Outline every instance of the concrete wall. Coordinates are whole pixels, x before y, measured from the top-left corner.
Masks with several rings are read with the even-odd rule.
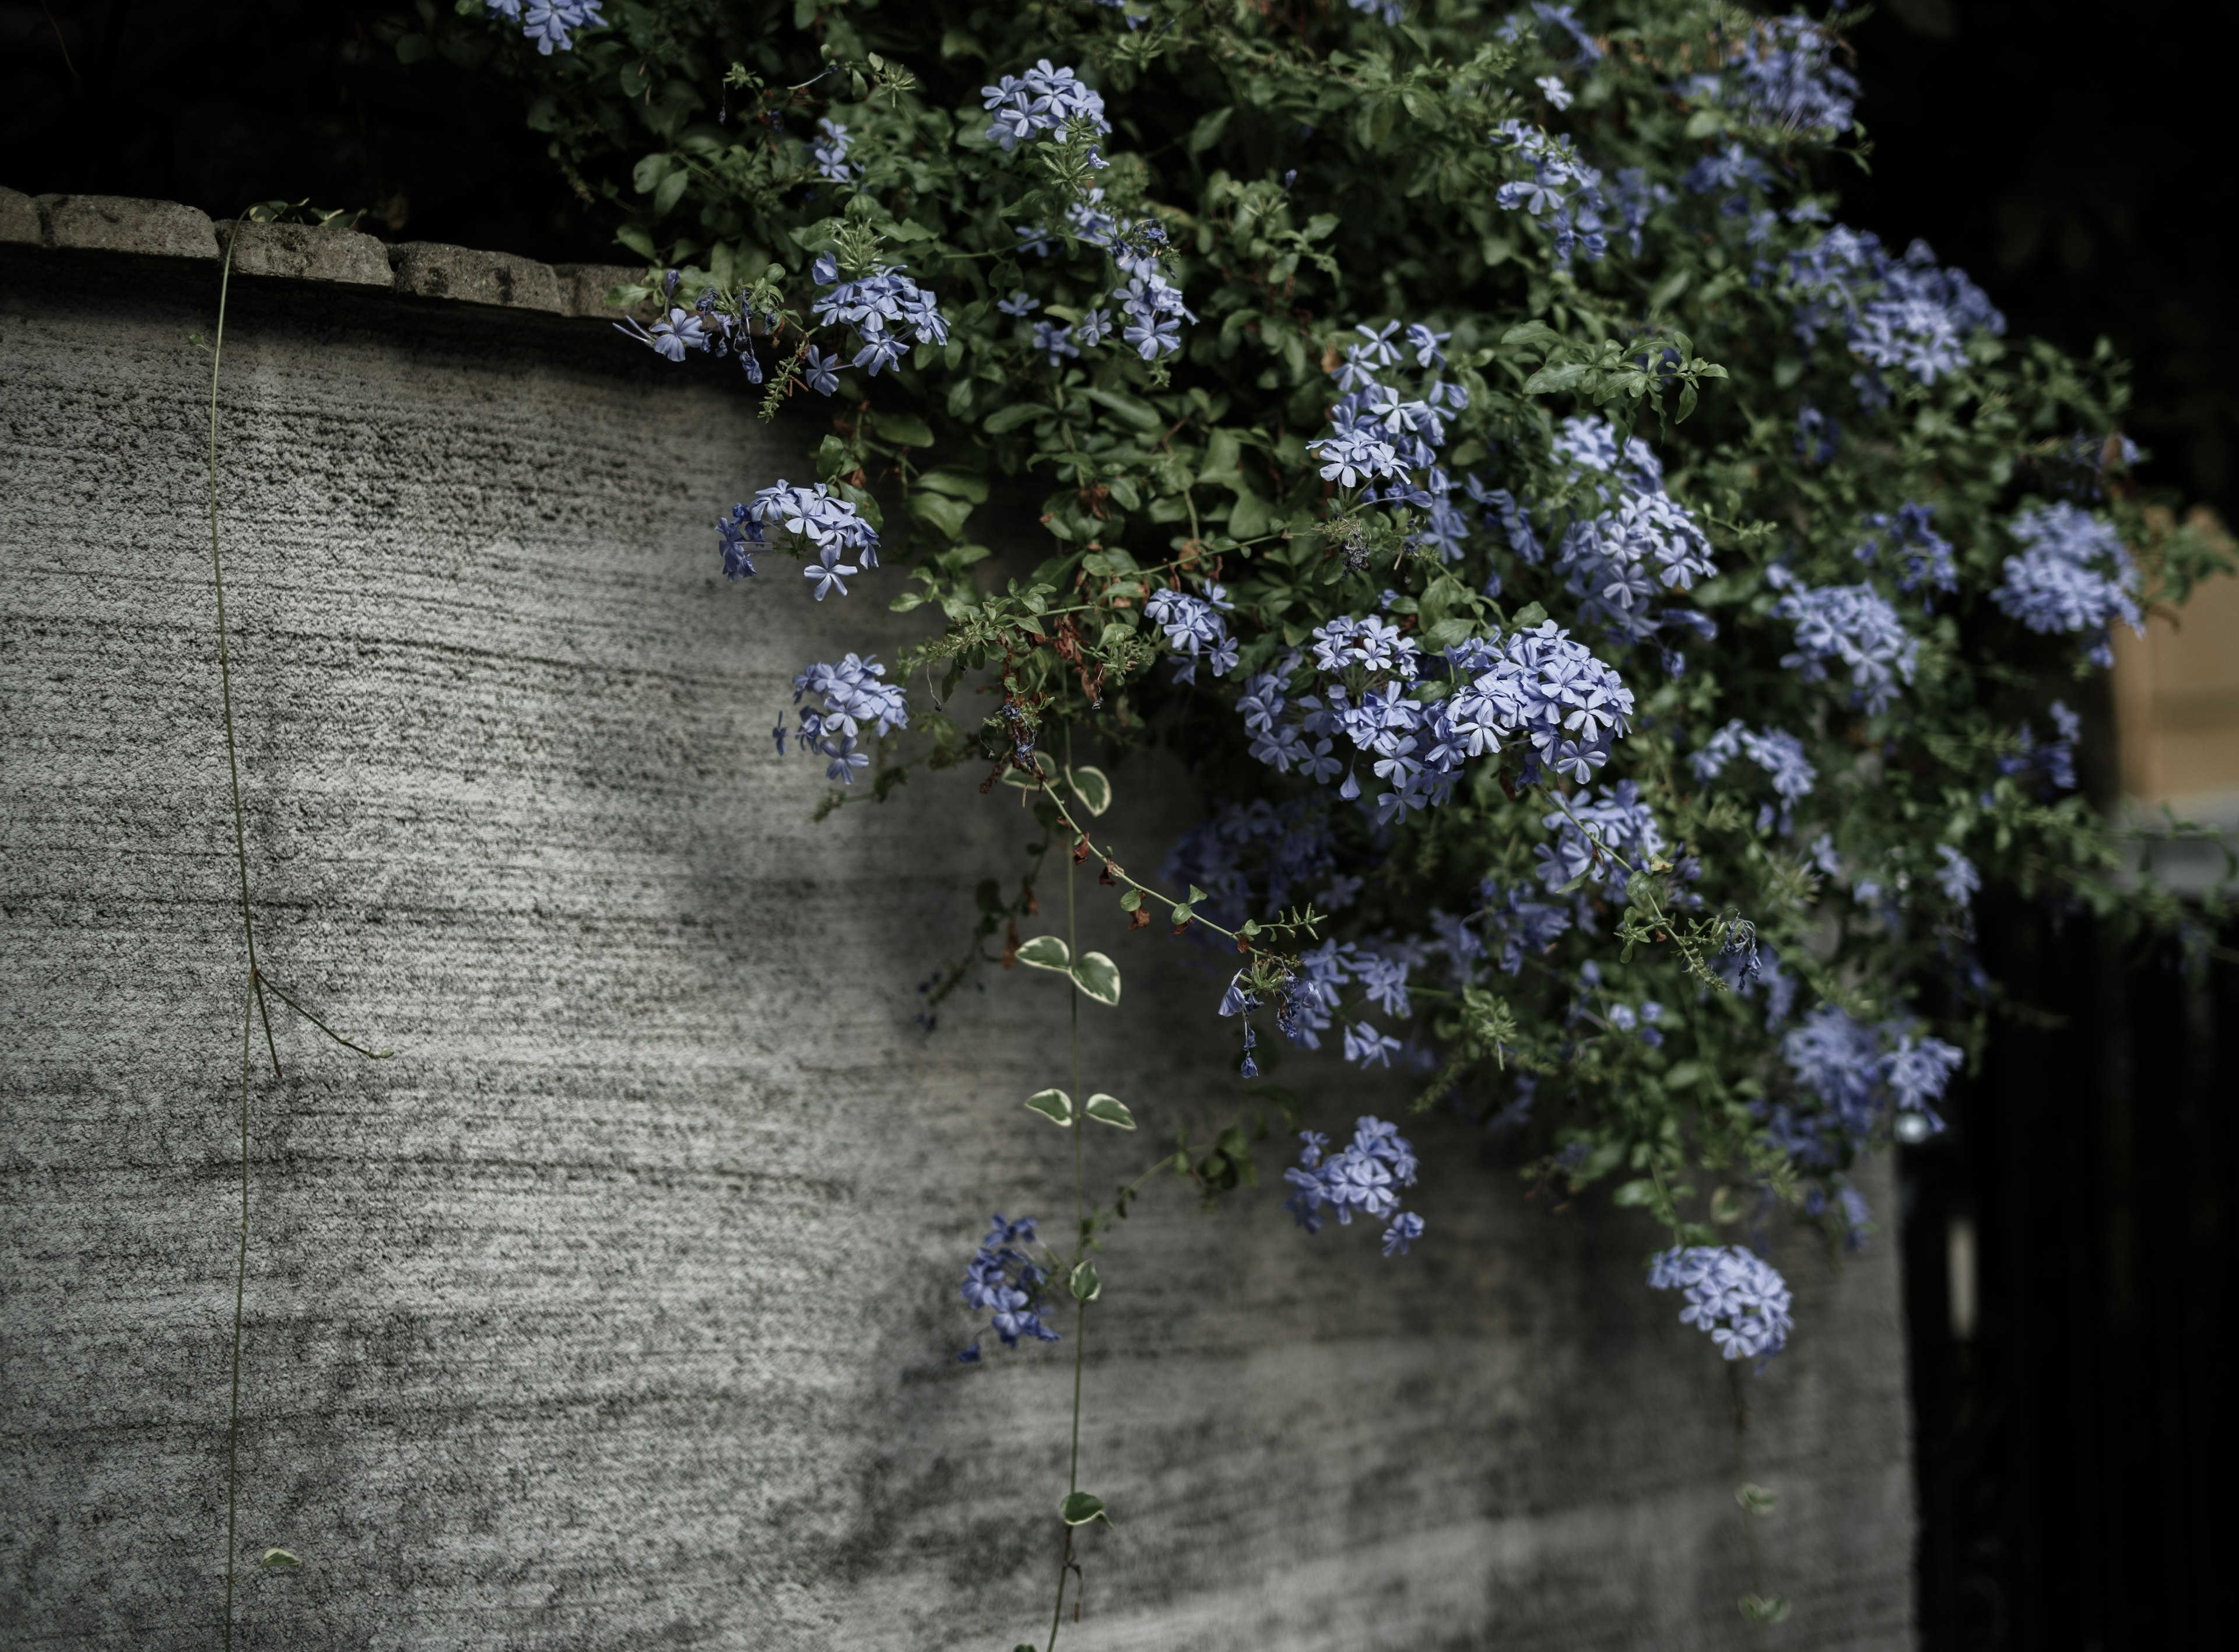
[[[989,1210],[1062,1210],[1070,1143],[1019,1105],[1063,1073],[1060,984],[998,973],[919,1033],[914,985],[963,941],[973,880],[1020,867],[1026,819],[953,776],[812,825],[821,777],[767,743],[790,672],[832,649],[903,641],[892,570],[819,607],[789,571],[734,588],[715,575],[715,513],[799,462],[805,430],[760,427],[721,368],[669,369],[556,306],[439,300],[359,259],[360,279],[237,278],[228,332],[221,464],[252,873],[269,972],[343,1028],[399,1052],[370,1066],[282,1022],[283,1082],[256,1079],[240,1496],[243,1554],[286,1546],[302,1569],[246,1577],[237,1643],[252,1648],[1005,1648],[1046,1629],[1071,1343],[955,1366],[967,1322],[952,1290]],[[203,513],[203,412],[216,266],[196,243],[135,251],[129,210],[1,201],[0,300],[0,796],[4,1376],[0,1376],[0,1643],[200,1649],[219,1642],[242,980]],[[1299,1236],[1266,1186],[1207,1216],[1173,1183],[1157,1185],[1112,1245],[1088,1352],[1085,1483],[1110,1500],[1118,1529],[1088,1535],[1083,1649],[1725,1648],[1751,1639],[1732,1603],[1747,1583],[1720,1362],[1638,1276],[1651,1230],[1595,1204],[1550,1219],[1468,1129],[1421,1127],[1429,1242],[1391,1263],[1360,1229]],[[1797,1346],[1757,1382],[1751,1474],[1782,1496],[1764,1531],[1766,1584],[1797,1604],[1765,1646],[1886,1648],[1910,1641],[1910,1471],[1893,1240],[1838,1269],[1795,1237],[1778,1254],[1798,1290]],[[1127,971],[1124,1004],[1089,1016],[1089,1077],[1132,1102],[1147,1130],[1089,1142],[1100,1187],[1145,1162],[1152,1137],[1228,1116],[1211,981],[1158,932],[1124,937],[1100,908],[1088,926]],[[1192,809],[1174,783],[1123,771],[1116,836],[1150,862]],[[1299,1080],[1323,1121],[1394,1100],[1329,1064]]]

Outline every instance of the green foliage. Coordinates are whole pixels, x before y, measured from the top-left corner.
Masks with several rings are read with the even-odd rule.
[[[567,52],[543,58],[508,40],[493,61],[528,80],[555,159],[651,267],[634,301],[662,291],[661,270],[758,332],[766,407],[824,421],[817,473],[863,512],[904,501],[887,532],[909,585],[892,603],[941,626],[905,663],[936,693],[878,778],[975,763],[1036,794],[1035,817],[1084,855],[1113,795],[1107,770],[1158,745],[1180,752],[1213,793],[1280,801],[1313,789],[1252,760],[1226,683],[1180,691],[1151,671],[1172,645],[1142,615],[1155,591],[1223,590],[1241,656],[1226,684],[1279,662],[1331,616],[1385,612],[1426,650],[1509,636],[1552,616],[1618,663],[1638,703],[1603,781],[1631,780],[1664,829],[1660,858],[1560,890],[1584,922],[1504,977],[1420,995],[1416,1029],[1442,1053],[1420,1102],[1492,1106],[1525,1074],[1564,1098],[1541,1178],[1611,1187],[1693,1240],[1716,1229],[1695,1166],[1803,1202],[1860,1143],[1801,1168],[1766,1138],[1768,1107],[1810,1111],[1761,1003],[1733,995],[1717,962],[1755,936],[1816,1003],[1977,1047],[2000,989],[1972,975],[1969,909],[1937,887],[1944,848],[2018,895],[2164,926],[2184,921],[2083,798],[2039,783],[2023,734],[2083,670],[2071,638],[2030,634],[1990,602],[2024,503],[2099,494],[2142,570],[2144,602],[2176,601],[2223,559],[2220,543],[2137,494],[2121,461],[2122,363],[1974,330],[1945,372],[1882,372],[1877,406],[1843,325],[1798,326],[1809,302],[1787,260],[1818,243],[1860,131],[1785,123],[1692,77],[1768,46],[1754,14],[1702,0],[1624,0],[1585,10],[1597,50],[1472,0],[1416,5],[1397,28],[1368,13],[1197,0],[1077,5],[621,0]],[[1424,510],[1332,488],[1307,445],[1326,431],[1335,370],[1358,325],[1401,319],[1447,332],[1445,379],[1465,394],[1443,463],[1481,474],[1555,522],[1588,504],[1555,439],[1565,417],[1596,413],[1655,450],[1668,491],[1703,527],[1718,573],[1690,596],[1718,632],[1677,672],[1581,623],[1581,591],[1486,521],[1451,563],[1425,536]],[[1422,931],[1427,912],[1472,913],[1481,884],[1531,888],[1540,848],[1582,800],[1508,753],[1440,807],[1382,832],[1339,811],[1339,861],[1378,871],[1339,927],[1310,908],[1226,923],[1204,890],[1157,891],[1103,858],[1124,910],[1235,941],[1243,987],[1272,1000],[1319,939]],[[1957,591],[1903,606],[1917,664],[1903,696],[1879,711],[1795,669],[1780,584],[1857,582],[1869,516],[1922,503],[1956,554]],[[825,253],[849,276],[894,266],[936,293],[952,331],[877,376],[847,370],[828,403],[805,387],[803,361],[819,330],[810,264]],[[1163,230],[1161,269],[1193,310],[1178,353],[1153,361],[1110,344],[1054,359],[995,301],[1025,288],[1040,319],[1076,326],[1124,277],[1079,228],[1090,210]],[[1501,206],[1501,186],[1529,177],[1505,122],[1572,139],[1612,193],[1629,169],[1663,197],[1632,246],[1611,212],[1607,258],[1563,257],[1543,214]],[[1080,121],[1007,151],[990,142],[979,88],[1044,57],[1073,66],[1103,94],[1111,134]],[[1686,761],[1731,720],[1796,735],[1818,774],[1792,834],[1766,825],[1744,762],[1710,784]],[[1116,1003],[1117,967],[1045,936],[1006,954]],[[1730,146],[1764,173],[1723,201],[1684,179]],[[1193,1169],[1208,1189],[1250,1179],[1242,1136]],[[847,130],[847,177],[823,177],[811,149],[821,119]],[[1060,771],[1029,756],[1066,731],[1105,763]],[[1797,436],[1805,407],[1836,416],[1845,434],[1824,459]],[[1630,1035],[1617,1011],[1655,1000],[1660,1039]],[[1000,697],[1003,716],[960,716],[967,682]],[[982,888],[982,938],[1020,912]],[[1039,557],[992,555],[1040,535]]]

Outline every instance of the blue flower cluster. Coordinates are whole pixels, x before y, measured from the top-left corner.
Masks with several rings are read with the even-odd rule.
[[[1255,756],[1282,772],[1296,769],[1325,785],[1344,776],[1339,796],[1349,800],[1362,795],[1357,766],[1362,756],[1388,788],[1375,797],[1376,821],[1385,824],[1447,802],[1468,759],[1498,755],[1507,740],[1528,740],[1522,783],[1535,783],[1545,766],[1583,782],[1607,762],[1614,741],[1629,731],[1633,697],[1618,674],[1550,621],[1509,636],[1505,644],[1473,639],[1448,649],[1434,661],[1454,687],[1444,698],[1425,702],[1410,692],[1425,664],[1418,645],[1385,620],[1365,615],[1335,619],[1313,630],[1312,673],[1302,692],[1292,683],[1306,659],[1294,649],[1246,681],[1239,703]],[[1338,756],[1341,738],[1355,755]]]
[[[2016,775],[2033,769],[2043,774],[2047,793],[2076,789],[2075,745],[2081,734],[2081,718],[2061,702],[2054,701],[2049,710],[2055,725],[2057,737],[2049,742],[2037,741],[2029,723],[2023,723],[2018,731],[2020,751],[1999,758],[1998,767],[2001,775]]]
[[[1832,60],[1837,42],[1825,28],[1806,14],[1754,21],[1746,37],[1733,43],[1724,73],[1697,75],[1683,83],[1682,90],[1738,113],[1753,125],[1773,128],[1780,135],[1832,135],[1850,126],[1860,87],[1856,77]]]
[[[1807,403],[1799,411],[1796,423],[1795,451],[1807,464],[1816,466],[1826,464],[1836,456],[1839,447],[1841,430],[1837,422],[1816,407]]]
[[[1528,10],[1510,13],[1498,32],[1502,40],[1515,43],[1545,35],[1566,40],[1573,51],[1573,67],[1584,67],[1599,60],[1605,54],[1602,47],[1578,21],[1572,6],[1551,3],[1548,0],[1534,0]]]
[[[1524,210],[1534,220],[1544,218],[1551,236],[1553,256],[1565,264],[1580,250],[1591,263],[1607,255],[1610,203],[1602,189],[1603,175],[1579,156],[1571,140],[1511,117],[1495,130],[1492,144],[1529,170],[1528,174],[1504,183],[1496,192],[1495,203],[1502,210]]]
[[[1776,564],[1767,571],[1769,583],[1787,592],[1773,607],[1774,616],[1795,623],[1797,649],[1780,662],[1809,683],[1824,681],[1829,662],[1838,662],[1850,671],[1853,702],[1874,715],[1885,710],[1897,696],[1898,680],[1910,684],[1916,670],[1919,643],[1905,629],[1895,607],[1869,583],[1813,588],[1801,585],[1787,570]]]
[[[1520,973],[1525,955],[1543,952],[1571,927],[1571,916],[1564,908],[1531,898],[1519,888],[1506,888],[1489,878],[1480,885],[1480,909],[1476,916],[1482,925],[1488,946],[1498,948],[1498,966],[1511,976]]]
[[[1086,120],[1100,136],[1110,130],[1101,95],[1080,82],[1073,68],[1053,66],[1049,59],[1042,58],[1021,77],[1002,75],[998,84],[982,87],[983,107],[995,115],[986,136],[1007,152],[1014,150],[1019,143],[1043,134],[1060,132],[1075,118]]]
[[[842,183],[854,182],[861,176],[861,168],[847,162],[851,142],[847,127],[824,117],[817,122],[821,136],[811,146],[820,175],[829,180]]]
[[[1837,225],[1810,247],[1790,255],[1786,276],[1797,306],[1794,326],[1799,341],[1810,347],[1823,330],[1840,323],[1849,350],[1875,370],[1902,370],[1925,385],[1964,366],[1966,341],[1977,330],[2002,336],[2006,322],[1983,293],[1960,271],[1940,268],[1925,243],[1916,240],[1901,259],[1889,255],[1875,235]],[[1861,396],[1870,410],[1886,403],[1887,394],[1875,371],[1858,380]]]
[[[1812,792],[1817,773],[1797,736],[1772,728],[1752,733],[1740,719],[1734,719],[1717,731],[1689,761],[1698,780],[1707,782],[1718,776],[1736,756],[1745,757],[1765,772],[1782,803],[1777,812],[1769,804],[1761,808],[1757,828],[1761,831],[1776,823],[1783,834],[1791,829],[1792,805]]]
[[[668,270],[664,286],[665,313],[648,330],[632,317],[613,324],[620,330],[674,363],[681,363],[690,351],[711,352],[719,357],[729,355],[734,346],[749,383],[761,383],[763,373],[749,340],[749,323],[717,308],[721,294],[714,286],[703,289],[694,308],[687,309],[674,303],[681,272]]]
[[[1600,794],[1583,794],[1566,813],[1558,809],[1543,816],[1543,825],[1556,835],[1552,842],[1534,846],[1538,876],[1548,890],[1558,892],[1583,878],[1594,882],[1612,896],[1621,896],[1632,871],[1644,870],[1664,849],[1666,841],[1651,807],[1640,800],[1638,785],[1628,778]]]
[[[813,558],[804,570],[820,603],[835,589],[843,596],[848,592],[844,579],[878,564],[879,536],[852,503],[833,496],[824,483],[796,488],[782,479],[758,491],[751,502],[737,504],[717,525],[725,571],[729,579],[756,576],[752,551],[767,546],[767,532],[774,525],[803,538]]]
[[[2111,525],[2069,503],[2025,508],[2010,523],[2010,531],[2026,549],[2004,561],[2003,583],[1991,595],[1997,607],[2036,632],[2083,632],[2090,638],[2085,657],[2096,665],[2112,666],[2109,623],[2117,618],[2143,635],[2142,617],[2136,599],[2140,577],[2125,546]]]
[[[1733,1247],[1675,1247],[1653,1257],[1648,1270],[1648,1284],[1654,1289],[1681,1289],[1686,1304],[1678,1317],[1710,1335],[1727,1360],[1769,1357],[1783,1349],[1793,1328],[1791,1294],[1781,1275],[1756,1253]]]
[[[1856,560],[1869,565],[1880,564],[1889,567],[1900,593],[1909,595],[1923,588],[1949,593],[1957,588],[1957,574],[1952,546],[1932,528],[1932,507],[1908,500],[1894,513],[1868,513],[1864,524],[1873,532],[1855,549]]]
[[[907,726],[909,715],[904,689],[884,681],[886,668],[873,656],[860,656],[850,651],[839,663],[815,663],[794,679],[794,703],[798,708],[805,694],[819,695],[823,705],[799,710],[799,728],[789,732],[781,716],[773,733],[779,756],[784,755],[788,738],[797,741],[803,752],[827,759],[827,780],[850,785],[857,773],[869,765],[869,755],[857,749],[858,739],[867,728],[874,740]]]
[[[1558,541],[1556,566],[1579,602],[1581,621],[1602,625],[1612,639],[1634,643],[1645,641],[1664,626],[1682,626],[1706,637],[1715,634],[1714,623],[1695,610],[1654,613],[1653,603],[1671,591],[1684,591],[1715,574],[1709,541],[1689,511],[1664,491],[1662,466],[1644,441],[1631,437],[1619,452],[1615,428],[1607,419],[1575,417],[1565,420],[1553,448],[1586,493],[1611,507],[1599,514],[1574,519]]]
[[[1978,870],[1963,853],[1951,844],[1937,845],[1937,852],[1942,863],[1935,874],[1940,889],[1954,904],[1967,905],[1982,887]]]
[[[1176,650],[1174,681],[1193,683],[1197,664],[1202,656],[1216,677],[1223,676],[1237,664],[1239,643],[1229,633],[1220,610],[1232,608],[1221,584],[1211,583],[1203,596],[1173,590],[1156,590],[1144,601],[1144,617],[1161,629],[1170,647]]]
[[[1352,10],[1379,18],[1385,24],[1397,27],[1404,19],[1404,10],[1399,0],[1347,0]]]
[[[1385,1256],[1404,1255],[1425,1228],[1420,1216],[1398,1209],[1399,1190],[1415,1185],[1418,1165],[1408,1140],[1399,1136],[1396,1126],[1371,1116],[1359,1116],[1353,1141],[1332,1155],[1328,1136],[1319,1132],[1301,1131],[1299,1164],[1286,1170],[1285,1179],[1293,1190],[1284,1207],[1309,1234],[1320,1232],[1325,1206],[1334,1213],[1340,1225],[1349,1225],[1356,1213],[1371,1219],[1390,1219],[1382,1237]]]
[[[536,42],[540,54],[548,56],[555,49],[572,50],[572,30],[606,26],[601,12],[603,0],[484,0],[486,15],[521,23],[524,36]]]
[[[817,258],[811,271],[818,285],[831,289],[816,296],[813,306],[819,322],[827,325],[845,324],[854,330],[860,348],[852,363],[875,376],[881,368],[894,364],[914,344],[943,345],[949,337],[948,323],[938,308],[935,296],[891,267],[881,267],[863,278],[841,283],[835,258],[829,252]],[[837,356],[819,359],[813,346],[808,364],[810,386],[828,396],[836,388]]]
[[[980,1358],[980,1339],[992,1329],[1006,1347],[1015,1348],[1021,1338],[1055,1342],[1060,1336],[1041,1316],[1042,1295],[1049,1276],[1020,1246],[1036,1244],[1038,1222],[1033,1217],[1008,1221],[997,1212],[959,1290],[973,1312],[990,1311],[990,1322],[958,1356],[959,1363],[977,1363]]]
[[[1170,887],[1198,887],[1210,897],[1200,908],[1225,929],[1238,929],[1248,919],[1286,906],[1294,893],[1307,894],[1325,911],[1340,910],[1357,896],[1362,880],[1336,874],[1333,841],[1325,798],[1312,796],[1275,804],[1263,798],[1245,805],[1218,803],[1213,814],[1178,837],[1160,867],[1160,881]],[[1264,893],[1255,901],[1252,891],[1255,877]]]
[[[1799,1089],[1817,1102],[1809,1111],[1784,1103],[1757,1103],[1770,1140],[1803,1163],[1829,1167],[1837,1162],[1839,1145],[1864,1148],[1886,1109],[1919,1113],[1933,1132],[1944,1127],[1930,1103],[1940,1098],[1963,1058],[1961,1050],[1935,1037],[1914,1037],[1903,1023],[1862,1023],[1835,1005],[1821,1005],[1784,1036],[1781,1050]]]

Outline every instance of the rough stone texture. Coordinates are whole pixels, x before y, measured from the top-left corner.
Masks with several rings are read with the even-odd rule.
[[[37,204],[32,197],[13,190],[0,186],[0,243],[44,245],[46,236]]]
[[[559,280],[550,266],[512,255],[432,243],[409,243],[390,248],[389,253],[396,291],[422,296],[565,314]]]
[[[236,273],[380,287],[390,287],[393,278],[387,247],[376,237],[357,232],[301,224],[245,223],[241,224],[232,266]],[[233,228],[229,224],[220,232],[221,246]]]
[[[646,273],[641,267],[563,264],[552,267],[561,290],[563,312],[576,317],[616,319],[623,313],[639,314],[649,312],[655,306],[642,303],[626,312],[608,308],[605,296],[613,288],[637,283]]]
[[[228,321],[221,466],[251,873],[269,971],[342,1029],[399,1052],[367,1064],[282,1018],[283,1081],[251,1083],[254,1206],[242,1397],[241,1548],[296,1551],[303,1569],[245,1580],[243,1648],[1007,1648],[1046,1625],[1072,1344],[953,1364],[967,1324],[951,1291],[988,1210],[1062,1212],[1072,1142],[1020,1105],[1064,1073],[1061,986],[996,972],[918,1034],[914,986],[960,943],[974,878],[1019,870],[1026,818],[952,776],[812,825],[814,769],[773,756],[765,731],[801,663],[907,635],[881,608],[895,571],[819,607],[779,560],[753,585],[716,577],[713,517],[797,456],[813,432],[759,427],[730,373],[678,371],[582,325],[283,283],[248,283]],[[0,764],[1,1236],[9,1266],[0,1345],[0,1621],[10,1646],[209,1648],[220,1603],[243,969],[219,725],[202,483],[210,271],[163,281],[55,253],[0,253]],[[1732,1604],[1747,1582],[1723,1366],[1638,1273],[1651,1231],[1601,1205],[1546,1216],[1468,1131],[1424,1123],[1425,1245],[1389,1263],[1362,1229],[1298,1235],[1266,1185],[1210,1216],[1160,1182],[1113,1239],[1087,1347],[1084,1476],[1119,1522],[1088,1536],[1082,1649],[1732,1648],[1749,1637]],[[1893,1244],[1840,1267],[1785,1237],[1801,1335],[1754,1387],[1750,1473],[1782,1498],[1762,1529],[1765,1583],[1797,1603],[1765,1646],[1888,1649],[1910,1643],[1910,1465]],[[1086,1016],[1086,1078],[1134,1104],[1145,1132],[1087,1141],[1093,1188],[1133,1173],[1162,1136],[1230,1116],[1210,977],[1160,934],[1124,936],[1093,898],[1085,936],[1122,961],[1125,1002]],[[1113,821],[1127,859],[1152,862],[1191,806],[1169,777],[1126,768]],[[1285,1069],[1324,1122],[1399,1096],[1298,1060]]]
[[[196,209],[176,203],[99,196],[44,195],[37,198],[44,217],[44,240],[55,247],[207,260],[217,256],[216,237],[209,216]]]

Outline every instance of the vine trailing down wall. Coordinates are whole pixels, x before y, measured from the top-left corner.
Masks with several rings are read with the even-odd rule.
[[[1079,1417],[1099,1252],[1147,1176],[1178,1173],[1213,1199],[1256,1180],[1251,1131],[1164,1148],[1107,1202],[1089,1198],[1093,1126],[1132,1132],[1126,1074],[1080,1071],[1079,1016],[1120,1000],[1120,970],[1074,933],[1080,901],[1109,899],[1220,966],[1204,1012],[1232,1023],[1240,1118],[1286,1116],[1298,1133],[1281,1177],[1304,1243],[1436,1244],[1407,1191],[1488,1131],[1531,1142],[1530,1195],[1561,1202],[1598,1188],[1670,1230],[1643,1270],[1730,1363],[1739,1430],[1746,1382],[1800,1328],[1762,1237],[1783,1212],[1856,1248],[1874,1230],[1850,1172],[1891,1134],[1920,1138],[2003,996],[1976,958],[1971,905],[1986,880],[2122,921],[2194,931],[2076,793],[2078,744],[2111,628],[2183,596],[2217,554],[2135,487],[2121,363],[2018,340],[1964,274],[1840,224],[1835,184],[1864,151],[1838,14],[1775,17],[1687,0],[1506,7],[1457,0],[1061,0],[1013,6],[805,0],[462,0],[399,51],[496,27],[555,160],[649,266],[628,335],[676,363],[743,373],[765,407],[830,404],[813,480],[777,477],[716,523],[714,553],[734,580],[794,557],[820,601],[879,594],[944,623],[900,659],[808,663],[773,741],[822,767],[836,805],[944,769],[1019,791],[1046,832],[1026,877],[983,883],[974,944],[926,988],[922,1021],[987,954],[1071,981],[1072,1086],[1021,1097],[1021,1128],[1073,1130],[1072,1216],[995,1216],[960,1288],[976,1327],[959,1358],[1069,1340],[1074,1410],[1047,1644],[1055,1644],[1104,1501],[1083,1486]],[[1160,749],[1187,764],[1212,805],[1157,869],[1123,867],[1097,834],[1133,760]],[[1418,1122],[1304,1119],[1274,1071],[1312,1055],[1415,1076]],[[991,576],[1003,501],[1037,493],[1046,559]],[[1064,933],[1041,919],[1035,884],[1048,853],[1064,855]],[[1786,1609],[1753,1575],[1740,1609],[1760,1622]],[[1737,1436],[1744,1525],[1773,1506],[1744,1474]]]

